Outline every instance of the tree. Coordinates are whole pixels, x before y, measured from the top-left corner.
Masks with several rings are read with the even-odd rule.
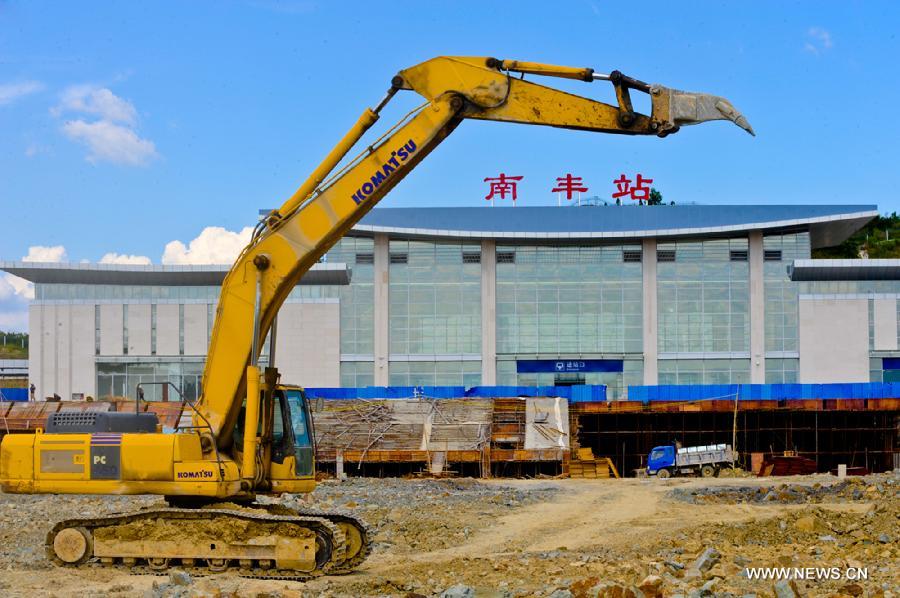
[[[654,188],[650,188],[649,197],[647,201],[647,205],[663,205],[663,196],[661,192]]]

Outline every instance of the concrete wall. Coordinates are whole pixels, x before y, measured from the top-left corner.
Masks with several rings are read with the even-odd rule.
[[[43,377],[47,371],[43,364],[43,349],[44,345],[43,336],[43,325],[41,313],[43,308],[41,305],[31,304],[28,309],[29,356],[28,365],[30,383],[36,385],[36,397],[41,398],[45,397]]]
[[[60,347],[60,338],[58,332],[57,314],[60,306],[56,305],[50,305],[44,307],[41,313],[43,338],[42,349],[42,362],[46,370],[41,391],[44,396],[49,396],[55,393],[62,397],[69,398],[66,394],[67,388],[63,388],[64,382],[60,375],[59,359]]]
[[[184,355],[206,355],[208,347],[208,308],[207,304],[184,304]]]
[[[157,304],[157,319],[156,352],[158,356],[178,356],[180,352],[179,305],[175,304]]]
[[[281,373],[283,382],[311,387],[340,387],[340,304],[336,301],[331,302],[289,303],[282,306],[278,318],[275,364]]]
[[[100,308],[100,355],[115,356],[123,355],[123,304],[102,304]],[[54,306],[48,305],[47,309]]]
[[[874,299],[874,350],[881,351],[894,351],[898,350],[897,320],[897,298]]]
[[[94,305],[30,305],[29,310],[29,333],[30,337],[29,370],[30,381],[36,386],[36,397],[40,399],[57,394],[64,399],[71,399],[73,392],[95,397],[96,378],[94,360],[95,346]],[[121,331],[119,337],[121,345]]]
[[[141,356],[147,356],[151,355],[151,304],[129,304],[127,312],[128,344],[128,355]]]
[[[96,397],[95,340],[95,305],[73,305],[70,307],[71,329],[69,352],[70,374],[70,393],[82,393],[86,396]]]
[[[869,374],[868,299],[826,299],[801,297],[799,304],[799,344],[800,360],[799,383],[869,382]]]

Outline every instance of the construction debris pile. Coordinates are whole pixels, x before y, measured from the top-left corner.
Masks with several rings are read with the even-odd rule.
[[[450,399],[422,398],[374,400],[361,399],[324,401],[323,409],[315,413],[317,456],[320,462],[334,463],[338,474],[366,463],[421,463],[430,475],[441,475],[461,463],[478,464],[482,477],[489,477],[492,461],[553,461],[562,463],[569,447],[568,405],[565,400],[550,398],[494,399],[474,398]]]
[[[355,399],[351,400],[330,400],[325,405],[325,409],[315,414],[318,452],[327,455],[340,451],[360,451],[364,460],[368,451],[424,451],[479,450],[490,440],[491,412],[491,400],[485,399],[436,400],[421,399],[399,400],[376,400]]]
[[[50,522],[74,515],[101,514],[159,505],[157,498],[123,497],[0,495],[0,590],[15,595],[151,596],[265,596],[291,598],[320,596],[513,597],[571,598],[583,596],[756,596],[900,596],[900,476],[893,474],[841,480],[824,475],[792,479],[784,487],[761,479],[583,480],[482,481],[467,479],[356,479],[323,481],[306,504],[301,497],[285,496],[277,501],[352,512],[369,522],[374,535],[373,551],[362,570],[350,576],[328,576],[305,583],[244,579],[232,573],[201,577],[177,573],[162,577],[90,569],[75,571],[53,567],[43,555],[41,546]],[[867,568],[869,580],[750,580],[747,570],[758,567]],[[778,500],[758,500],[773,491]]]
[[[718,504],[767,503],[774,502],[786,504],[797,504],[856,501],[874,501],[879,502],[887,498],[896,497],[898,490],[898,482],[895,477],[884,475],[865,478],[857,477],[851,478],[831,484],[816,483],[812,485],[796,484],[781,484],[770,486],[738,486],[697,488],[688,490],[679,488],[672,490],[670,494],[674,498],[696,504],[720,503]]]

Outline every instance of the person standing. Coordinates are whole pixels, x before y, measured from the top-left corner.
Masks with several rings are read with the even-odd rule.
[[[36,402],[35,392],[36,394],[36,389],[35,385],[31,382],[30,389],[30,401],[34,402],[35,400]]]

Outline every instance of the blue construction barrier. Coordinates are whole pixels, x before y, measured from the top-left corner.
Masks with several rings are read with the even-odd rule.
[[[390,386],[384,387],[371,386],[367,387],[333,388],[304,388],[308,397],[314,399],[320,398],[325,399],[403,399],[421,396],[432,398],[459,398],[465,396],[466,387],[460,386]]]
[[[571,402],[602,402],[606,400],[606,385],[577,385],[573,386],[478,386],[467,389],[461,386],[400,386],[344,388],[306,388],[305,392],[310,399],[402,399],[422,397],[445,399],[470,397],[485,398],[529,397],[562,397]]]
[[[0,400],[7,401],[12,401],[23,402],[28,401],[29,397],[28,396],[29,388],[0,388]]]
[[[680,385],[628,386],[628,400],[644,402],[663,401],[684,402],[706,400],[770,400],[778,401],[810,399],[859,399],[900,398],[900,383],[890,383],[873,382],[867,383],[799,384],[742,384],[720,385]]]
[[[657,401],[684,402],[710,400],[762,400],[781,401],[811,399],[855,399],[900,398],[900,383],[874,383],[796,384],[732,384],[627,386],[627,400],[645,403]],[[603,402],[607,400],[607,387],[603,385],[576,385],[572,386],[479,386],[468,388],[461,386],[401,386],[345,388],[306,388],[306,394],[313,399],[405,399],[417,397],[448,399],[469,397],[486,398],[531,397],[562,397],[572,403]],[[22,392],[22,397],[6,400],[27,400],[27,389],[7,389]]]

